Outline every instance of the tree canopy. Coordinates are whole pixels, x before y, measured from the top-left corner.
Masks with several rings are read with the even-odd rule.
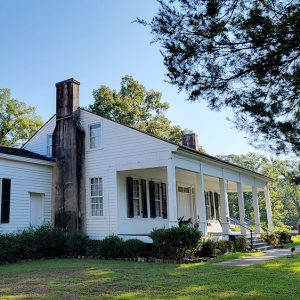
[[[11,94],[10,89],[4,88],[0,90],[0,145],[13,147],[17,147],[19,146],[28,139],[43,125],[43,121],[40,116],[36,115],[36,110],[33,106],[28,106],[23,102],[11,98]]]
[[[121,78],[121,87],[119,92],[103,85],[93,91],[93,95],[95,100],[93,104],[89,106],[89,110],[102,116],[118,122],[122,124],[130,126],[146,132],[162,138],[167,139],[179,143],[182,141],[182,135],[189,132],[187,129],[183,129],[179,126],[173,125],[169,119],[163,114],[169,109],[169,103],[161,101],[162,93],[152,90],[148,90],[141,84],[131,76],[127,75]]]
[[[188,92],[189,101],[205,100],[211,109],[218,110],[225,106],[233,108],[235,115],[234,122],[237,128],[249,132],[250,141],[255,145],[268,146],[277,153],[300,153],[300,18],[300,4],[298,0],[158,0],[160,6],[158,12],[150,22],[138,18],[137,21],[151,28],[151,32],[154,36],[154,41],[160,43],[169,82]]]

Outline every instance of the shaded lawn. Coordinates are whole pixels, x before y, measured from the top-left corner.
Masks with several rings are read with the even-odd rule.
[[[240,258],[242,254],[232,254],[209,262],[186,265],[165,265],[149,263],[126,262],[122,261],[65,259],[43,260],[17,264],[0,266],[0,299],[171,299],[295,299],[299,299],[300,291],[300,254],[296,255],[296,258],[283,258],[252,266],[244,267],[235,267],[219,265],[218,262],[230,258]]]

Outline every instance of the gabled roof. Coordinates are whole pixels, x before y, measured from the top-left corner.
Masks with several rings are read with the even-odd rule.
[[[261,177],[263,177],[269,181],[273,181],[274,179],[272,178],[257,172],[248,169],[236,164],[223,160],[211,155],[204,153],[202,153],[196,150],[191,148],[174,142],[170,140],[159,137],[132,127],[128,125],[123,124],[119,122],[106,117],[104,117],[95,113],[89,111],[83,108],[79,108],[84,111],[98,116],[118,124],[122,126],[124,126],[141,133],[160,140],[165,142],[176,146],[180,149],[184,150],[200,157],[209,159],[224,164],[240,169],[247,172],[250,172]]]
[[[273,181],[274,179],[272,178],[257,172],[248,169],[236,164],[223,160],[211,155],[204,153],[202,153],[196,150],[171,141],[140,130],[119,122],[103,116],[99,115],[88,110],[83,108],[80,108],[80,110],[87,112],[115,123],[128,128],[162,141],[176,146],[180,149],[188,152],[199,157],[200,158],[206,158],[222,164],[228,165],[242,170],[264,178],[269,181]],[[55,113],[27,142],[23,144],[22,148],[50,121],[54,116],[55,118]],[[16,149],[18,150],[22,150],[31,153],[31,154],[40,156],[47,160],[51,160],[50,158],[22,149]],[[1,154],[1,150],[0,148],[0,152]]]
[[[36,153],[23,149],[16,148],[3,146],[0,145],[0,153],[6,154],[8,155],[19,156],[34,159],[49,161],[53,161],[53,159]]]

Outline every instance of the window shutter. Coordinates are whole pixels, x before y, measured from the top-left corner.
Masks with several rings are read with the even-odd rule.
[[[147,199],[146,184],[146,180],[142,179],[141,180],[141,195],[142,199],[141,197],[142,203],[142,214],[143,218],[147,218],[148,217],[147,208]]]
[[[162,215],[165,220],[167,217],[167,199],[166,188],[166,184],[164,183],[161,184],[162,194]]]
[[[1,223],[9,223],[10,211],[10,203],[11,185],[11,179],[7,179],[3,178],[2,181],[2,187],[1,206]]]
[[[128,218],[133,218],[134,214],[133,203],[133,178],[129,177],[127,177],[127,201],[128,205],[127,209],[128,213]]]
[[[152,218],[156,218],[155,200],[155,188],[154,181],[149,181],[149,188],[150,204],[150,217]]]
[[[214,193],[215,203],[216,215],[216,219],[220,219],[219,206],[219,201],[220,197],[218,193],[216,192]]]
[[[213,192],[210,191],[209,193],[210,203],[211,217],[213,219],[215,218],[214,209],[213,196]]]

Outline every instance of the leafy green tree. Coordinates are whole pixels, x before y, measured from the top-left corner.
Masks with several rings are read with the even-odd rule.
[[[300,4],[298,0],[157,0],[160,5],[158,12],[150,22],[139,19],[136,21],[150,27],[155,41],[160,44],[169,82],[178,86],[180,90],[187,90],[189,101],[206,100],[211,109],[218,110],[225,106],[233,108],[235,115],[234,122],[237,128],[249,132],[249,138],[255,145],[268,146],[278,153],[300,153],[300,44]]]
[[[33,106],[28,106],[23,102],[11,98],[11,93],[9,89],[5,88],[0,89],[0,145],[14,147],[18,147],[29,138],[43,125],[43,121],[40,116],[36,115],[36,110]]]
[[[173,141],[178,143],[182,143],[182,135],[189,132],[187,129],[182,129],[180,126],[172,125],[171,121],[163,114],[165,113],[169,107],[169,103],[161,101],[162,93],[152,90],[148,90],[131,76],[126,76],[122,77],[120,91],[113,90],[108,87],[103,85],[93,91],[93,95],[95,100],[93,104],[89,106],[89,110],[102,116],[118,122],[122,124],[130,126],[159,137]]]
[[[243,155],[219,155],[218,157],[222,159],[268,176],[274,179],[274,181],[270,183],[269,187],[274,221],[275,226],[282,228],[283,224],[293,226],[295,225],[300,216],[300,186],[296,184],[291,180],[289,178],[292,166],[299,164],[296,162],[276,159],[271,161],[263,155],[249,152],[251,153]],[[238,206],[237,195],[234,193],[228,193],[230,212],[233,217],[237,218],[239,214],[238,211]],[[251,193],[246,192],[244,193],[245,201],[245,208],[246,216],[254,221],[252,198]],[[263,193],[259,193],[259,199],[261,220],[266,223],[265,199]]]

